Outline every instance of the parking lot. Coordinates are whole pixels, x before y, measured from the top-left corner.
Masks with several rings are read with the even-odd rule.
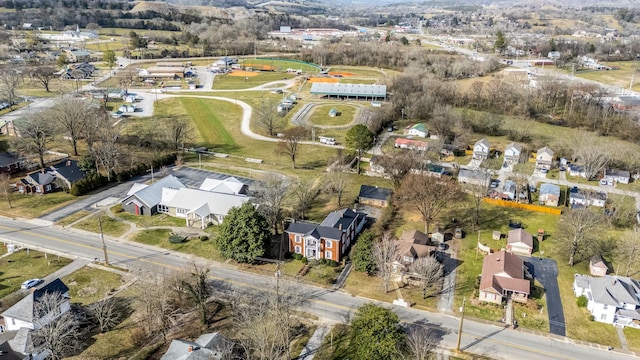
[[[527,268],[530,274],[541,283],[544,288],[547,302],[547,310],[550,329],[550,333],[563,336],[566,336],[565,322],[561,299],[557,279],[558,271],[556,261],[548,258],[522,257]]]

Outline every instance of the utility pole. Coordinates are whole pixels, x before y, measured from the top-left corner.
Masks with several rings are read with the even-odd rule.
[[[461,339],[463,327],[464,313],[464,311],[466,303],[466,298],[463,298],[463,302],[461,307],[460,308],[461,314],[458,331],[458,335],[456,348],[456,352],[460,352]]]
[[[109,266],[109,264],[107,248],[104,238],[102,224],[102,215],[99,215],[98,219],[99,223],[100,239],[101,239],[103,248],[104,256],[105,262],[104,260],[105,266]]]

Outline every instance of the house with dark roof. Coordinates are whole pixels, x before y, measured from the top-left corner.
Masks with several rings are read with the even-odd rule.
[[[569,189],[569,203],[572,208],[581,207],[593,206],[604,207],[606,203],[607,198],[607,194],[603,192],[599,192],[585,189],[581,189],[574,187]]]
[[[618,326],[627,326],[640,328],[640,283],[636,280],[628,277],[616,276],[593,277],[580,274],[575,274],[573,285],[574,294],[578,297],[584,295],[588,298],[587,309],[596,321],[606,323]]]
[[[70,310],[69,292],[68,288],[59,278],[41,287],[34,290],[25,297],[0,315],[4,318],[6,330],[12,331],[24,328],[33,330],[37,330],[51,321],[53,316],[58,316]],[[54,296],[59,296],[62,300],[55,310],[55,314],[48,313],[46,314],[39,314],[39,303],[45,295]]]
[[[366,215],[347,208],[332,212],[319,224],[316,224],[308,222],[296,221],[290,224],[286,231],[289,239],[289,251],[313,259],[324,259],[340,261],[364,226],[366,221]]]
[[[630,180],[631,176],[629,171],[614,169],[610,168],[605,170],[604,179],[609,183],[617,184],[616,183],[628,184]]]
[[[121,202],[124,211],[137,215],[143,215],[150,216],[158,212],[158,206],[162,199],[163,191],[177,190],[187,187],[173,175],[169,175],[161,179],[150,185],[139,183],[135,183]]]
[[[21,164],[24,159],[20,157],[13,153],[8,152],[0,153],[0,173],[12,173],[21,170]]]
[[[79,168],[78,161],[69,159],[49,167],[49,173],[55,176],[57,182],[59,186],[66,189],[70,189],[75,183],[83,179],[87,176],[87,172]]]
[[[530,281],[524,278],[524,262],[519,257],[504,250],[500,250],[502,251],[486,255],[483,261],[482,273],[479,290],[479,300],[497,304],[501,304],[503,299],[510,298],[515,301],[522,302],[526,302],[530,293]]]
[[[26,194],[43,194],[51,192],[55,189],[55,183],[56,177],[50,172],[46,171],[46,169],[41,169],[40,171],[29,174],[23,178],[19,180],[16,184],[16,188],[19,193]]]
[[[530,256],[532,253],[534,245],[534,241],[532,235],[527,232],[521,228],[515,229],[508,232],[507,241],[507,251],[512,253]]]
[[[381,207],[387,207],[392,193],[391,189],[375,186],[365,185],[361,185],[360,191],[358,196],[358,200],[360,204]]]
[[[560,187],[557,185],[548,183],[544,183],[540,186],[539,197],[539,202],[541,205],[554,206],[558,206],[560,198]]]

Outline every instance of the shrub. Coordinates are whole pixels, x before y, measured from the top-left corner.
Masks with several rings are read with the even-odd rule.
[[[577,302],[577,306],[583,308],[587,306],[588,302],[588,300],[586,296],[584,295],[582,295],[578,297]]]
[[[178,244],[183,243],[186,239],[186,237],[182,235],[179,235],[173,234],[169,236],[169,242],[173,244]]]
[[[334,268],[339,266],[339,263],[336,261],[332,260],[328,260],[327,263],[330,267],[334,267]]]
[[[595,319],[594,315],[590,315],[589,317],[589,321],[594,321]]]
[[[305,257],[303,257],[300,259],[303,264],[306,264],[308,261],[309,260]]]
[[[298,253],[295,253],[292,255],[295,260],[301,260],[303,259],[303,255]]]
[[[209,237],[207,235],[203,235],[199,237],[200,242],[201,241],[205,241],[209,240]]]
[[[325,265],[327,261],[325,258],[322,258],[317,262],[321,265]]]

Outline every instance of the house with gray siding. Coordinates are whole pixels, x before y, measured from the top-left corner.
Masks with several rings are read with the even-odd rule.
[[[163,191],[167,191],[172,189],[177,190],[187,187],[179,181],[179,179],[172,175],[169,175],[150,185],[139,183],[135,183],[127,194],[127,196],[121,201],[124,212],[125,211],[132,214],[150,216],[158,212],[157,208],[162,199]]]

